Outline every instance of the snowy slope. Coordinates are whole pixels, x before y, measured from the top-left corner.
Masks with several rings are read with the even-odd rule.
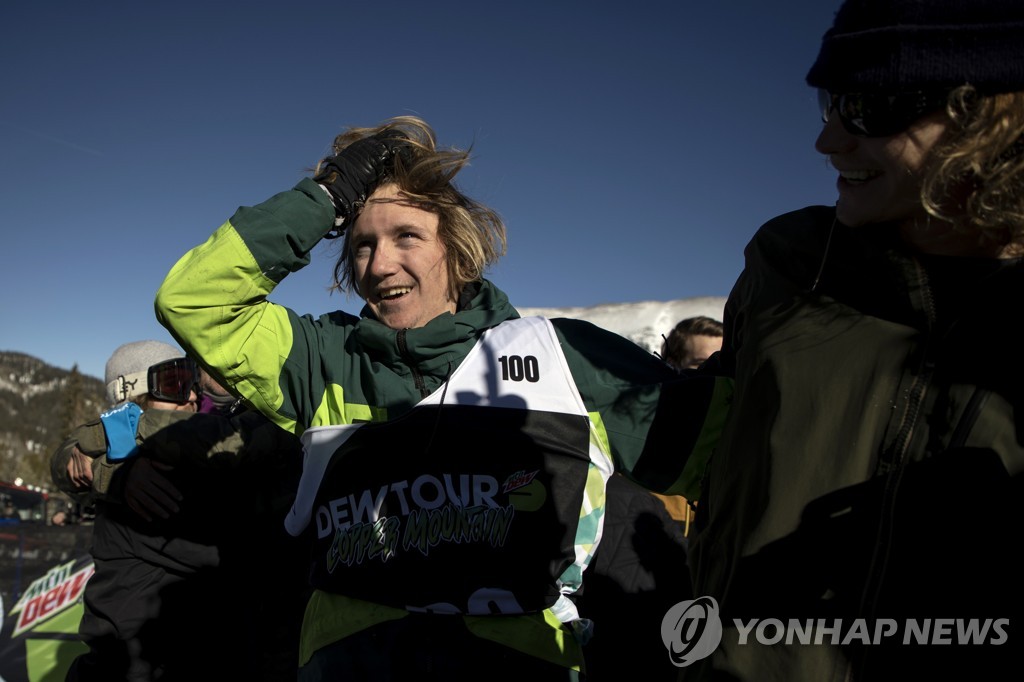
[[[653,352],[660,350],[663,334],[667,334],[679,320],[689,317],[704,315],[721,320],[726,299],[722,297],[699,297],[669,301],[653,301],[597,305],[588,307],[542,308],[517,308],[522,316],[540,315],[547,317],[564,317],[585,320],[630,339],[639,345]]]

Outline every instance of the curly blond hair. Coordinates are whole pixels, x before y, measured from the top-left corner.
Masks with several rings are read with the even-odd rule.
[[[333,154],[338,154],[355,141],[391,130],[401,131],[409,140],[407,153],[397,155],[393,170],[380,184],[395,183],[402,194],[402,201],[439,215],[438,236],[445,248],[451,300],[456,300],[465,285],[482,278],[486,269],[504,255],[507,245],[505,224],[496,212],[463,194],[454,183],[454,178],[469,162],[469,151],[452,148],[438,148],[435,133],[427,123],[418,117],[404,116],[392,118],[375,127],[352,127],[338,135],[332,145]],[[334,269],[333,290],[359,292],[347,234]]]
[[[954,89],[949,96],[946,110],[953,123],[937,150],[923,182],[921,193],[923,205],[929,214],[952,223],[959,230],[976,233],[980,242],[1008,248],[1018,256],[1024,247],[1024,91],[983,96],[967,85]]]

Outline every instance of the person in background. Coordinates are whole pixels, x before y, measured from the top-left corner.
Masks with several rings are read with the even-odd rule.
[[[723,326],[721,321],[705,316],[696,316],[680,320],[664,339],[660,354],[663,360],[678,370],[689,369],[696,369],[714,353],[722,348]]]
[[[660,354],[663,360],[679,371],[697,369],[710,357],[721,349],[723,338],[723,324],[718,320],[705,316],[695,316],[680,320],[664,339]],[[669,513],[682,526],[684,536],[688,537],[693,520],[696,500],[691,501],[682,496],[652,493],[662,501]]]
[[[730,383],[713,377],[685,378],[629,340],[583,321],[520,317],[503,292],[483,275],[505,250],[505,226],[497,213],[460,192],[452,181],[469,160],[466,151],[438,148],[433,130],[418,117],[398,117],[373,128],[353,128],[336,137],[331,155],[308,178],[256,207],[242,207],[204,243],[188,252],[164,279],[155,301],[158,320],[221,382],[283,428],[301,435],[306,449],[303,479],[287,527],[315,534],[310,566],[312,588],[302,631],[300,680],[441,680],[499,676],[538,680],[577,680],[584,667],[582,647],[591,630],[573,602],[584,572],[601,538],[607,478],[617,469],[647,488],[672,493],[693,490],[722,418]],[[344,236],[335,269],[336,288],[355,291],[366,302],[359,316],[339,311],[312,318],[273,303],[267,298],[286,275],[308,264],[310,251],[322,238]]]
[[[838,200],[834,206],[813,206],[779,216],[761,226],[746,249],[744,269],[726,301],[724,347],[705,369],[735,377],[735,396],[722,440],[713,455],[689,547],[695,594],[715,598],[725,631],[715,653],[684,668],[685,679],[774,680],[1017,679],[1018,643],[1024,634],[1024,572],[1015,520],[1024,517],[1024,359],[1018,314],[1024,277],[1024,3],[1001,0],[846,0],[839,9],[806,79],[818,92],[824,124],[815,144],[837,173]],[[816,625],[808,645],[775,636],[762,620]],[[743,643],[736,622],[752,629]]]
[[[103,437],[103,441],[89,442],[73,433],[51,456],[51,473],[55,485],[78,503],[106,502],[114,500],[132,507],[140,515],[150,519],[153,514],[165,516],[178,493],[158,472],[165,465],[148,461],[129,468],[135,485],[125,490],[125,474],[114,480],[113,475],[134,445],[135,429],[145,408],[190,414],[196,411],[198,398],[196,366],[174,347],[160,341],[146,340],[123,344],[114,350],[105,367],[106,395],[110,410],[120,409],[79,427],[75,433]],[[122,425],[131,431],[118,442],[123,451],[108,459],[97,456],[107,451],[105,422],[115,428]],[[171,419],[171,415],[154,415],[145,418],[144,423]],[[114,431],[112,438],[124,435]]]
[[[298,625],[305,596],[304,565],[293,559],[302,546],[283,532],[283,519],[293,497],[300,467],[294,463],[302,448],[296,439],[254,412],[235,414],[237,400],[203,376],[197,365],[172,346],[154,340],[122,344],[112,355],[106,366],[107,396],[111,408],[98,419],[78,427],[51,458],[51,472],[58,488],[81,501],[95,501],[97,512],[91,549],[96,571],[85,588],[85,611],[79,632],[90,650],[73,661],[68,680],[182,680],[235,678],[267,680],[294,680],[298,646]],[[220,406],[207,413],[197,414],[201,382]]]
[[[197,408],[198,412],[206,414],[212,413],[224,415],[230,415],[244,408],[242,401],[233,395],[216,381],[207,371],[199,368],[199,379],[200,397]]]

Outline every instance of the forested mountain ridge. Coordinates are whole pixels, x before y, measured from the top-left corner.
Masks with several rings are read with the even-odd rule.
[[[78,373],[77,366],[67,370],[52,366],[28,354],[12,351],[0,351],[0,480],[12,482],[20,478],[25,484],[48,489],[53,489],[49,472],[49,456],[75,426],[97,416],[106,407],[103,380]]]

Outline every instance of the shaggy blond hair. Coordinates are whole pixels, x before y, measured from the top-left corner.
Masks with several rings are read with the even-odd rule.
[[[408,152],[397,156],[392,173],[380,184],[395,183],[402,194],[401,201],[439,215],[438,235],[445,249],[451,300],[457,301],[464,285],[482,278],[486,269],[504,255],[507,246],[505,224],[496,212],[463,194],[454,184],[454,178],[469,162],[469,152],[453,148],[438,149],[434,130],[424,121],[416,117],[404,116],[389,119],[380,125],[372,128],[351,128],[336,137],[332,146],[333,153],[338,154],[355,141],[390,130],[399,130],[409,138]],[[344,240],[341,254],[335,265],[332,289],[360,294],[350,251],[348,233]]]

